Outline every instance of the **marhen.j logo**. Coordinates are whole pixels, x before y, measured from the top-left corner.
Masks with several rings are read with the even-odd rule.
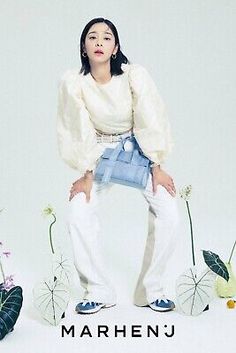
[[[115,325],[111,327],[107,325],[99,325],[95,327],[90,327],[86,325],[76,328],[74,324],[69,327],[67,327],[64,325],[61,326],[61,337],[77,337],[81,338],[90,337],[90,338],[97,337],[108,337],[106,338],[113,337],[117,338],[143,337],[159,337],[163,336],[168,338],[173,337],[175,333],[175,329],[174,325],[170,325],[164,324],[166,325],[144,325],[146,326],[140,325]]]

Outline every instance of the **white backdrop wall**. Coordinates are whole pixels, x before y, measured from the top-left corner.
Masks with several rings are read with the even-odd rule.
[[[77,177],[77,173],[65,165],[58,155],[55,128],[56,124],[57,86],[59,78],[66,69],[80,66],[78,47],[81,31],[90,19],[101,16],[110,19],[118,28],[122,50],[132,62],[144,65],[152,75],[167,106],[175,143],[175,147],[164,168],[174,177],[177,189],[186,184],[193,184],[191,204],[195,230],[197,256],[200,263],[202,257],[200,249],[210,249],[218,253],[226,260],[236,235],[235,142],[235,120],[236,102],[235,98],[236,52],[235,34],[236,28],[236,3],[232,0],[204,0],[190,1],[186,0],[110,1],[104,0],[88,2],[75,0],[34,1],[30,0],[13,1],[0,1],[1,113],[0,144],[1,172],[0,193],[0,208],[5,208],[0,218],[0,239],[13,253],[7,264],[7,271],[15,273],[16,282],[28,284],[29,296],[32,284],[47,273],[50,252],[47,230],[49,220],[41,217],[41,210],[49,203],[55,208],[58,219],[54,235],[70,257],[71,250],[64,219],[70,185]],[[129,302],[140,270],[146,235],[147,209],[142,197],[136,190],[116,186],[103,202],[100,212],[103,216],[104,230],[104,250],[111,277],[115,279],[119,301]],[[191,264],[189,232],[184,203],[179,199],[181,222],[179,233],[179,246],[170,265],[170,290],[176,275]],[[75,296],[80,292],[75,275]]]

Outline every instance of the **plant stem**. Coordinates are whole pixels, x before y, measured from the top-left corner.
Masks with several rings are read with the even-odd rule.
[[[1,260],[0,261],[0,268],[3,279],[4,284],[6,280],[5,277],[5,276],[2,265]]]
[[[186,201],[187,209],[190,223],[191,239],[192,256],[193,266],[195,266],[195,260],[194,245],[193,230],[192,221],[190,211],[189,204],[187,200]]]
[[[54,213],[52,213],[52,215],[54,219],[52,223],[50,224],[49,229],[49,236],[51,249],[53,254],[54,254],[54,250],[52,240],[52,227],[55,222],[56,224],[56,217]]]
[[[234,251],[236,244],[236,239],[233,246],[233,247],[231,251],[230,258],[229,256],[228,264],[230,264]]]

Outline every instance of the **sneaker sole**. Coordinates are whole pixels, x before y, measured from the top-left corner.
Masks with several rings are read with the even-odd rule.
[[[175,308],[175,304],[173,307],[169,308],[155,308],[149,305],[148,306],[153,310],[159,312],[164,312],[173,311]]]
[[[106,305],[101,308],[109,308],[117,305],[116,304],[116,303],[112,304],[104,304]]]

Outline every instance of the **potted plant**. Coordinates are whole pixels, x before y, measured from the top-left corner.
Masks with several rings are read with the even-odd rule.
[[[227,298],[231,298],[235,296],[236,294],[236,279],[232,268],[232,264],[231,262],[234,252],[236,244],[236,241],[235,241],[231,250],[231,252],[228,260],[225,264],[229,274],[229,279],[227,282],[224,278],[218,277],[217,276],[216,285],[216,290],[219,297]]]
[[[2,258],[7,258],[11,255],[10,251],[4,250],[4,246],[2,242],[0,242],[0,274],[2,278],[2,282],[0,284],[0,340],[2,340],[9,332],[13,331],[16,322],[19,316],[21,309],[23,300],[22,289],[20,286],[16,286],[13,282],[13,275],[6,276],[4,271]]]
[[[34,305],[38,310],[42,318],[52,325],[56,326],[60,323],[61,319],[65,317],[65,311],[68,305],[70,294],[69,295],[70,275],[70,270],[71,266],[67,258],[59,250],[55,248],[53,241],[52,232],[53,227],[57,220],[56,215],[52,207],[50,205],[43,210],[43,215],[52,218],[48,228],[50,249],[51,249],[52,261],[52,265],[49,276],[38,284],[36,284],[33,290]]]
[[[180,196],[185,202],[189,219],[191,240],[192,263],[192,267],[188,269],[181,275],[179,277],[176,282],[176,292],[177,304],[181,313],[193,316],[198,315],[210,308],[209,304],[214,297],[214,288],[217,275],[223,277],[227,282],[229,278],[229,275],[226,267],[217,254],[210,251],[203,250],[203,255],[207,268],[198,276],[195,258],[194,240],[193,227],[189,203],[192,190],[192,186],[188,185],[180,190]]]

